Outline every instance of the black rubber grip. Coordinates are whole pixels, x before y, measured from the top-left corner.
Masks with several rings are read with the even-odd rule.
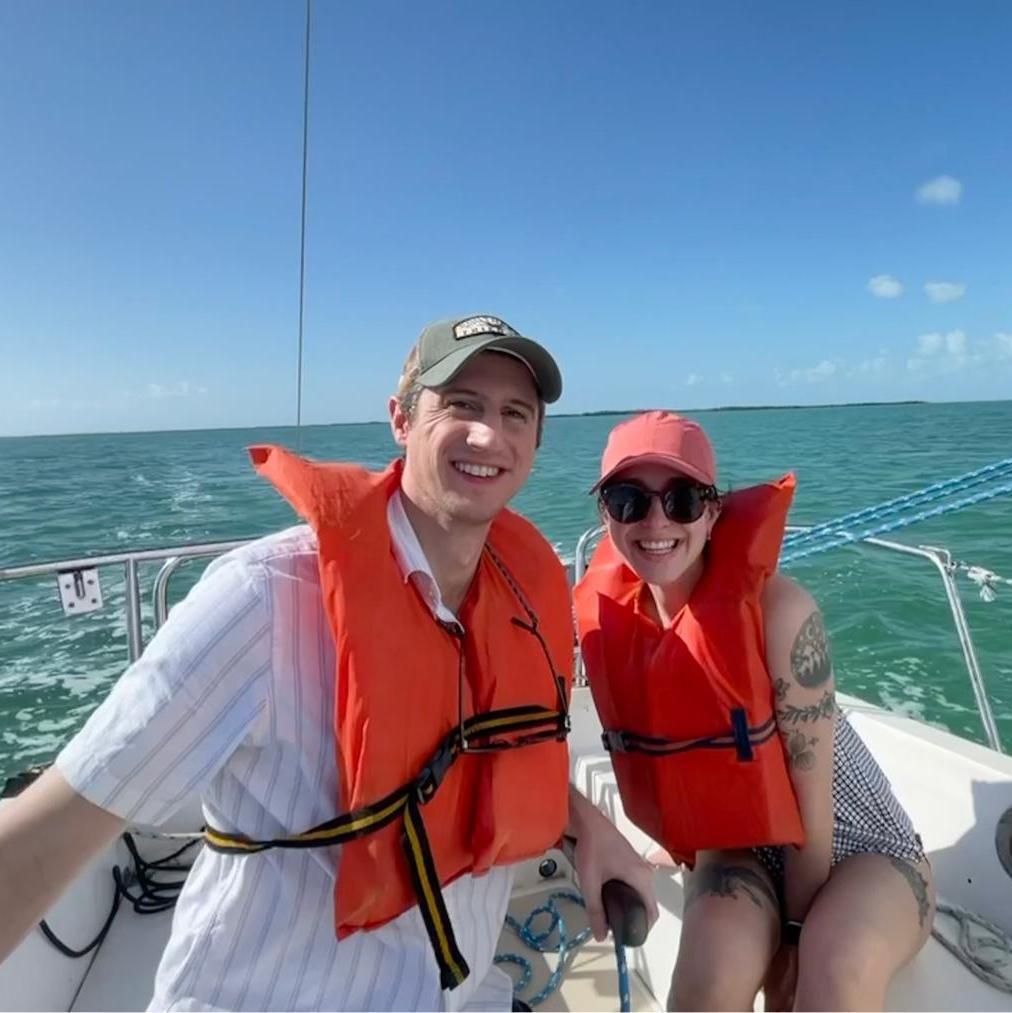
[[[601,891],[602,901],[607,921],[617,943],[623,946],[639,947],[645,942],[648,932],[648,919],[645,904],[636,890],[625,882],[617,879],[611,879],[604,884]]]

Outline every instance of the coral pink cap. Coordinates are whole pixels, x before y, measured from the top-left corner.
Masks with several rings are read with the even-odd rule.
[[[590,491],[595,491],[618,471],[635,463],[655,463],[666,464],[706,485],[715,485],[717,474],[715,454],[711,442],[703,429],[698,423],[666,410],[652,410],[643,412],[616,425],[610,433],[601,461],[601,476]]]

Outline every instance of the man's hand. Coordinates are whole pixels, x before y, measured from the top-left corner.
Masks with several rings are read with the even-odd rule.
[[[570,787],[570,818],[567,834],[575,838],[574,863],[580,889],[584,897],[590,926],[595,939],[602,942],[607,936],[608,928],[601,898],[601,888],[609,879],[618,879],[633,887],[642,899],[646,907],[649,925],[653,925],[659,915],[653,883],[653,867],[637,854],[625,838],[607,818],[575,788]]]
[[[797,981],[798,965],[798,948],[794,945],[782,945],[774,956],[766,975],[763,985],[765,999],[764,1008],[771,1013],[779,1013],[779,1011],[791,1011],[794,1006],[794,995]]]

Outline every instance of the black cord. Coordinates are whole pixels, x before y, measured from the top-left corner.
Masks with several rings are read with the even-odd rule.
[[[158,881],[156,875],[174,872],[187,872],[191,866],[177,861],[185,852],[200,843],[199,839],[191,840],[170,855],[154,861],[145,860],[138,851],[132,835],[126,831],[123,838],[132,860],[132,867],[114,867],[112,872],[115,888],[111,909],[99,933],[86,947],[76,951],[59,939],[43,919],[38,925],[47,939],[65,956],[76,959],[87,955],[102,943],[110,929],[123,899],[128,900],[137,914],[159,913],[174,907],[186,878]]]
[[[177,859],[189,849],[200,843],[199,839],[190,841],[171,854],[159,860],[147,861],[139,854],[131,834],[125,833],[123,838],[133,861],[133,869],[124,871],[116,867],[113,871],[119,893],[132,903],[134,911],[139,914],[156,913],[173,908],[185,882],[185,877],[167,881],[160,881],[154,876],[168,872],[187,872],[191,865],[178,863]],[[137,883],[138,890],[132,893],[129,887]]]
[[[47,939],[65,956],[76,959],[85,956],[101,944],[108,932],[118,911],[122,899],[118,887],[114,895],[111,909],[102,928],[96,937],[84,949],[74,950],[61,941],[51,930],[45,920],[40,921],[39,928]]]

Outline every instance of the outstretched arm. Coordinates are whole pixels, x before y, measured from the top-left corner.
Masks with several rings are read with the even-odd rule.
[[[39,921],[90,858],[116,837],[125,824],[121,818],[94,805],[75,792],[55,767],[50,767],[19,796],[0,807],[0,912],[0,963],[4,960]]]
[[[815,601],[805,589],[783,575],[776,574],[768,581],[763,598],[767,661],[776,699],[776,717],[806,834],[805,846],[785,849],[785,918],[802,921],[815,895],[829,876],[832,853],[833,808],[832,789],[834,732],[836,712],[834,679],[824,624]]]
[[[120,833],[127,820],[158,824],[210,781],[241,741],[249,741],[263,710],[272,655],[267,597],[256,580],[263,574],[227,561],[201,580],[171,614],[137,663],[131,666],[50,768],[17,798],[0,807],[0,960],[5,958],[71,882],[87,861]]]

